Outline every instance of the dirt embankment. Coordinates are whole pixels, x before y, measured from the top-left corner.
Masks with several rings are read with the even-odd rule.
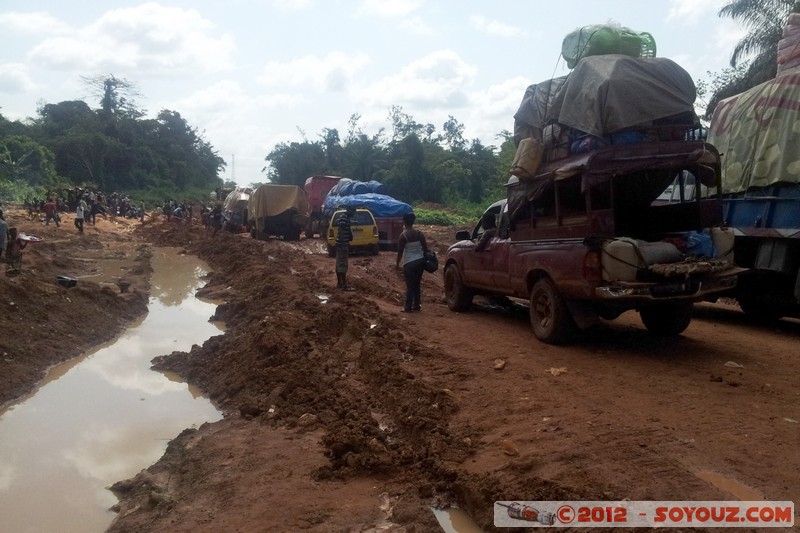
[[[350,278],[356,292],[336,292],[332,261],[319,240],[261,242],[229,234],[209,235],[200,228],[156,222],[137,229],[132,241],[183,247],[207,261],[214,270],[200,295],[224,301],[213,319],[226,321],[227,331],[186,353],[166,354],[155,361],[156,368],[178,372],[200,386],[225,413],[225,419],[178,435],[158,463],[114,487],[121,500],[112,531],[437,531],[431,507],[456,504],[466,509],[481,527],[491,531],[493,500],[632,499],[697,500],[755,499],[798,500],[800,457],[794,452],[800,433],[796,385],[800,372],[796,351],[800,323],[789,319],[771,327],[749,324],[735,307],[699,305],[689,329],[677,339],[657,339],[646,333],[635,312],[601,325],[562,347],[543,345],[533,337],[523,308],[498,308],[480,300],[472,313],[451,313],[443,303],[441,273],[424,276],[422,313],[399,314],[404,287],[392,253],[352,258]],[[443,252],[456,231],[422,227],[435,247]]]
[[[0,406],[32,390],[50,366],[74,357],[115,337],[134,319],[146,313],[150,270],[148,245],[132,235],[132,230],[139,222],[120,218],[116,220],[98,218],[96,225],[87,224],[83,234],[79,234],[69,215],[64,215],[62,226],[44,226],[38,218],[29,218],[24,210],[14,207],[6,209],[5,217],[9,227],[17,227],[19,231],[43,237],[43,241],[29,244],[24,251],[21,275],[6,276],[6,263],[0,262],[0,379]],[[78,279],[76,287],[66,289],[56,282],[59,275]],[[117,284],[120,279],[132,283],[127,292],[123,294]]]

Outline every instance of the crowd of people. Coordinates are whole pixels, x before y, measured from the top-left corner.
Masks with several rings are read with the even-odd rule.
[[[61,227],[61,214],[66,213],[75,213],[75,226],[82,234],[84,222],[96,225],[97,215],[107,218],[123,217],[144,220],[145,213],[143,201],[137,204],[126,195],[114,192],[109,194],[94,189],[77,187],[65,191],[55,192],[48,192],[45,199],[33,198],[26,199],[24,205],[31,219],[44,217],[43,223],[48,227],[52,221],[57,227]]]

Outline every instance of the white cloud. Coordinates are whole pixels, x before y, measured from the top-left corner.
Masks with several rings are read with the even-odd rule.
[[[531,83],[528,79],[518,76],[490,86],[484,90],[473,92],[470,96],[470,101],[465,117],[456,117],[465,124],[464,136],[468,139],[480,138],[484,144],[500,145],[500,141],[496,137],[503,129],[513,132],[514,122],[513,116],[517,110],[527,87]]]
[[[364,0],[357,13],[360,15],[374,15],[387,18],[405,17],[412,13],[421,7],[423,3],[422,0]]]
[[[526,32],[521,28],[509,25],[495,20],[491,20],[479,15],[470,16],[470,25],[477,30],[490,35],[505,37],[518,37],[525,36]]]
[[[31,78],[27,66],[20,63],[6,63],[0,65],[0,93],[11,94],[21,93],[34,91],[38,88]]]
[[[716,13],[726,2],[726,0],[671,0],[667,20],[672,21],[676,20],[687,23],[690,25],[696,24],[698,20],[706,19],[709,13]]]
[[[401,29],[420,35],[433,35],[435,30],[420,17],[416,16],[401,21],[399,25]]]
[[[272,5],[277,9],[284,11],[298,11],[310,8],[314,5],[314,0],[272,0]]]
[[[256,79],[259,83],[269,86],[280,86],[284,87],[288,85],[306,88],[315,92],[341,92],[346,91],[357,73],[371,62],[370,57],[363,53],[347,54],[340,51],[333,51],[322,57],[309,55],[287,62],[271,61],[266,64]]]
[[[59,69],[79,69],[97,71],[131,70],[136,68],[139,75],[143,73],[211,72],[228,69],[232,66],[233,38],[227,35],[212,37],[213,24],[194,10],[160,6],[155,3],[145,3],[133,8],[126,8],[108,11],[94,22],[78,30],[71,36],[50,37],[31,49],[29,57],[50,68]]]
[[[45,35],[64,34],[70,32],[70,27],[56,18],[45,12],[6,12],[0,14],[0,29],[4,29],[4,33],[15,33],[37,35],[41,34]]]
[[[371,106],[380,106],[387,107],[394,104],[412,103],[422,108],[435,107],[453,108],[465,105],[467,100],[467,89],[473,83],[477,73],[477,68],[464,62],[453,50],[442,50],[430,54],[402,68],[400,73],[382,79],[368,86],[359,92],[359,100]]]

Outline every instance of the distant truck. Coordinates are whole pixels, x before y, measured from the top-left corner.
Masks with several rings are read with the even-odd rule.
[[[800,316],[800,66],[780,71],[777,77],[738,95],[722,100],[715,109],[709,132],[709,141],[718,147],[722,155],[722,186],[725,223],[735,229],[735,257],[737,265],[750,269],[740,275],[739,282],[733,294],[746,314],[762,320],[771,320],[786,316]]]
[[[305,191],[298,186],[288,185],[264,184],[254,190],[250,196],[248,206],[248,219],[250,223],[251,236],[256,239],[265,240],[271,237],[276,237],[291,241],[299,240],[301,233],[308,225],[309,209]]]
[[[234,233],[247,232],[249,227],[248,212],[248,205],[253,189],[248,187],[238,187],[227,192],[224,198],[222,209],[223,223],[223,229]]]
[[[327,230],[327,226],[323,212],[323,204],[328,193],[343,178],[338,176],[316,175],[306,179],[304,189],[307,196],[309,207],[309,220],[305,230],[306,237],[311,238],[316,234],[323,236]]]
[[[403,215],[414,212],[411,206],[388,195],[386,187],[378,181],[360,181],[342,178],[328,193],[323,203],[323,226],[326,228],[333,212],[341,207],[347,206],[364,207],[371,211],[376,221],[379,233],[379,249],[392,251],[396,250],[398,239],[404,228],[403,223]]]
[[[329,194],[324,203],[323,208],[324,219],[326,224],[330,221],[332,214],[338,209],[349,206],[362,207],[370,210],[375,219],[378,230],[378,246],[380,250],[389,251],[396,251],[398,240],[404,228],[403,223],[403,216],[413,212],[413,208],[408,204],[384,194],[372,193],[364,193],[362,194],[353,194],[341,196]]]

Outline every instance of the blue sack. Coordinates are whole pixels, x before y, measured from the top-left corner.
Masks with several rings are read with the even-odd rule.
[[[711,258],[716,256],[712,238],[709,234],[703,232],[691,231],[683,234],[686,241],[686,253],[693,256]]]

